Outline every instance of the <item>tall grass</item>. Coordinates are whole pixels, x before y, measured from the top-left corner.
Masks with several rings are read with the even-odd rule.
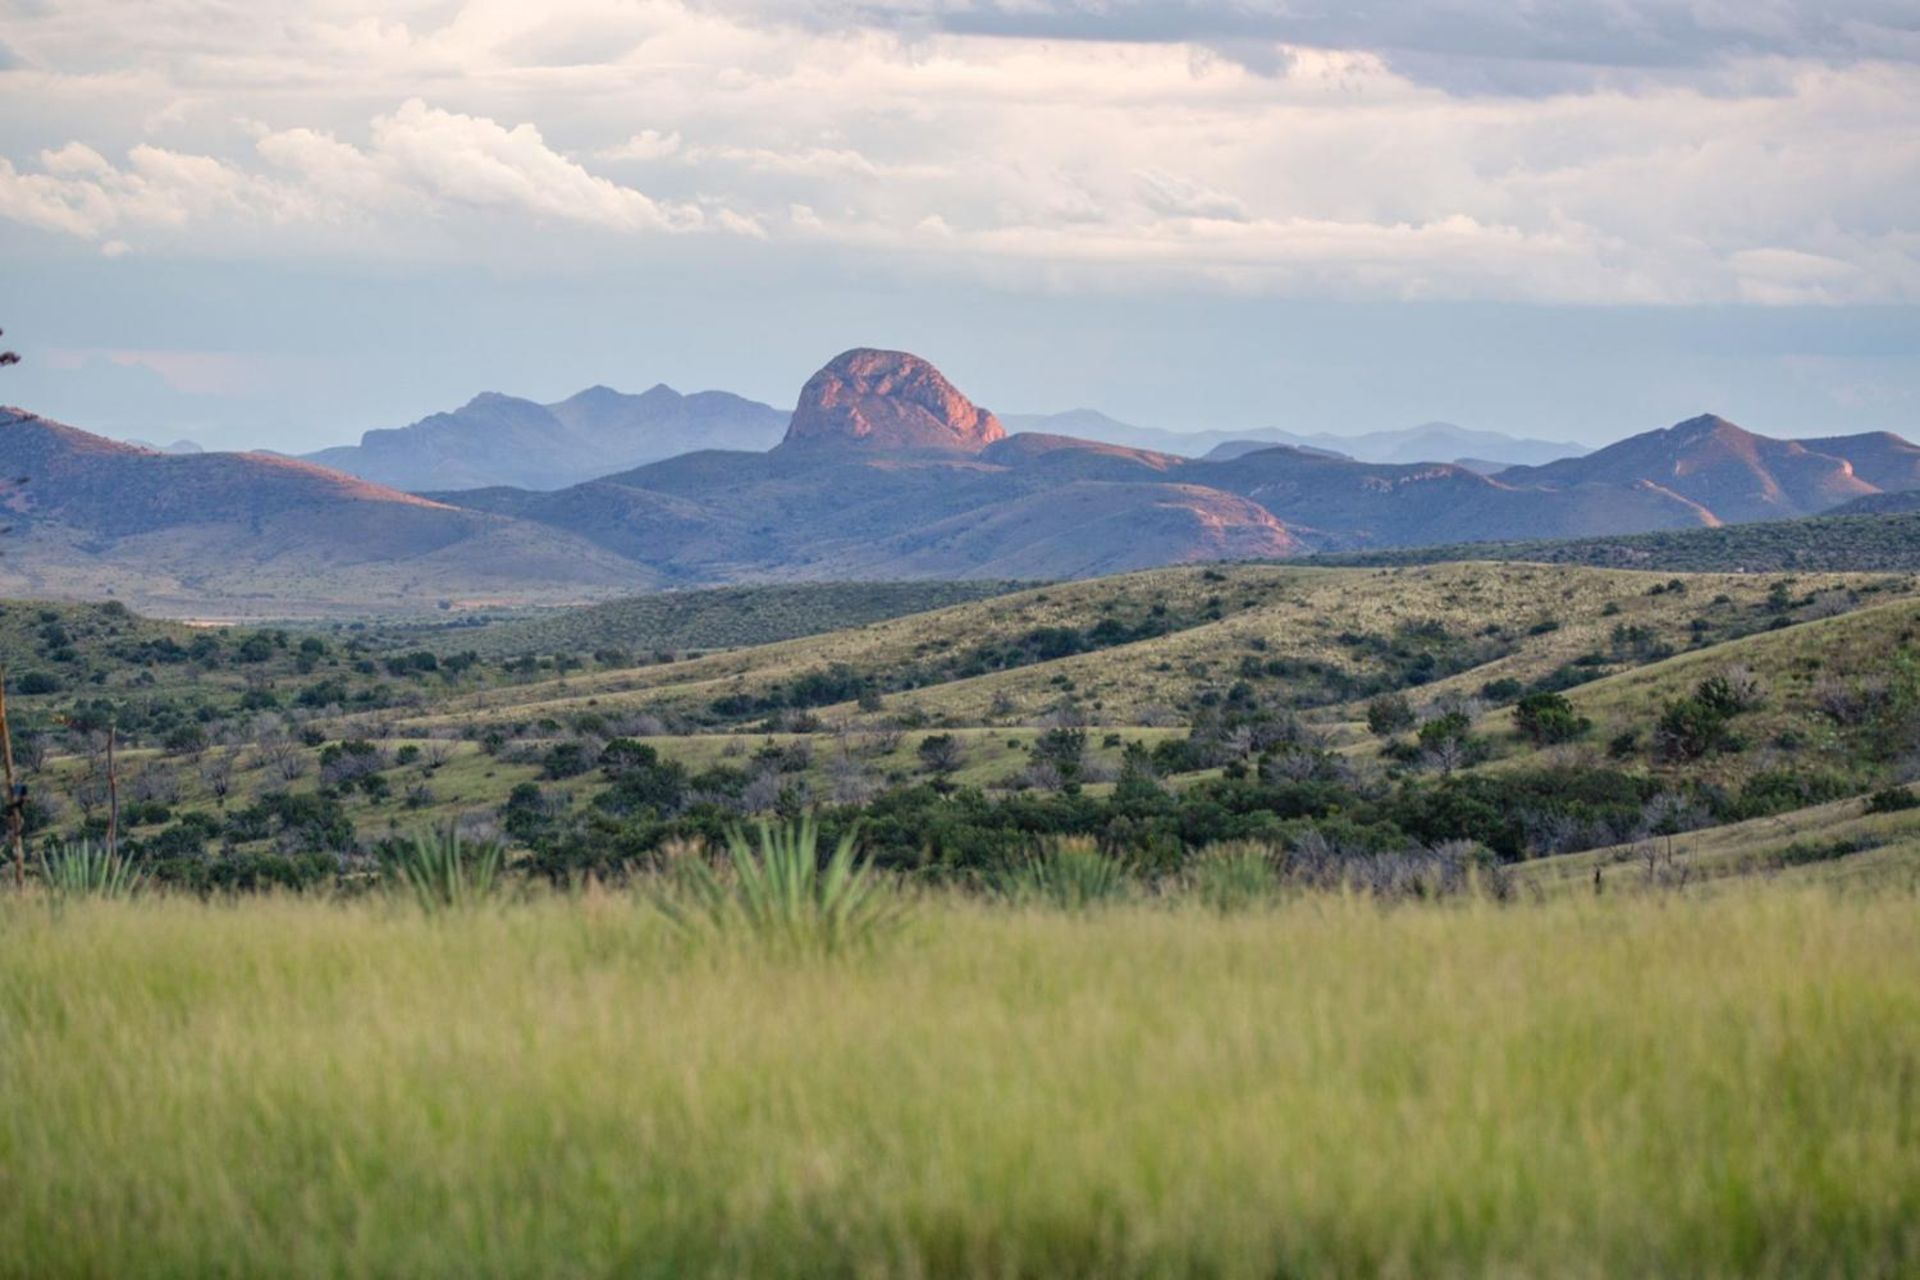
[[[1612,895],[1497,907],[1469,897],[1386,909],[1355,896],[1294,895],[1251,915],[1141,902],[1079,916],[934,898],[917,907],[913,943],[812,966],[741,946],[692,965],[659,914],[627,895],[591,894],[427,919],[367,901],[81,902],[58,915],[0,902],[0,1275],[1347,1276],[1912,1276],[1920,1270],[1920,918],[1915,898],[1743,886],[1693,898]]]
[[[42,883],[51,896],[61,900],[78,898],[129,899],[145,887],[146,874],[125,857],[90,842],[78,841],[60,845],[41,855],[40,864]]]
[[[820,859],[818,825],[810,815],[790,824],[758,823],[756,840],[737,827],[726,836],[726,861],[720,869],[699,855],[679,856],[663,883],[654,885],[651,900],[674,925],[687,932],[745,936],[759,943],[806,952],[833,954],[871,943],[899,922],[904,907],[895,891],[858,858],[855,833],[844,834],[826,860]]]

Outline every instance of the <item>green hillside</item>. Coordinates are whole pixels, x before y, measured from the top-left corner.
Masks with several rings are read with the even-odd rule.
[[[13,607],[0,616],[0,639],[15,656],[15,724],[30,750],[37,838],[107,834],[101,739],[109,722],[120,732],[120,835],[196,885],[357,865],[390,839],[452,821],[507,837],[527,867],[555,876],[626,873],[675,840],[710,836],[743,817],[819,809],[835,827],[860,826],[888,866],[975,877],[1053,836],[1087,837],[1161,876],[1176,875],[1208,846],[1236,840],[1334,866],[1381,856],[1514,861],[1634,843],[1644,830],[1699,831],[1857,798],[1909,780],[1920,745],[1916,580],[1888,574],[1656,574],[1565,565],[1460,563],[1389,569],[1262,565],[1180,567],[1022,590],[825,633],[667,661],[604,651],[505,658],[411,647],[419,635],[190,630],[105,609]],[[711,594],[680,621],[690,629],[730,608]],[[1544,704],[1560,719],[1541,735],[1517,717]]]

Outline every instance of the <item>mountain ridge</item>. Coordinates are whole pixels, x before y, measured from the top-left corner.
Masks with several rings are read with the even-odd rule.
[[[763,450],[712,448],[683,452],[549,490],[499,484],[406,492],[305,461],[264,454],[165,455],[15,412],[0,422],[0,466],[38,479],[5,499],[31,535],[16,570],[33,569],[37,557],[82,581],[166,582],[173,598],[233,596],[285,600],[300,582],[324,582],[328,602],[356,595],[389,602],[420,597],[582,599],[613,589],[830,579],[1063,578],[1211,559],[1282,559],[1317,553],[1690,530],[1830,510],[1892,491],[1920,491],[1920,448],[1889,432],[1793,441],[1761,436],[1704,414],[1579,457],[1495,471],[1445,462],[1371,463],[1310,447],[1279,445],[1205,459],[1045,432],[1011,433],[918,355],[858,347],[835,357],[809,380],[778,444]],[[688,397],[660,384],[637,396],[593,386],[551,407],[492,393],[474,398],[436,439],[456,446],[475,423],[497,422],[501,440],[530,429],[606,435],[643,430],[636,403],[692,419],[733,409],[724,392]]]
[[[548,405],[498,392],[482,392],[455,410],[429,415],[407,426],[367,431],[357,445],[339,446],[304,455],[307,460],[406,490],[446,490],[504,485],[551,490],[699,448],[719,446],[769,448],[778,441],[789,420],[783,411],[721,390],[682,394],[661,382],[634,396],[600,384]]]

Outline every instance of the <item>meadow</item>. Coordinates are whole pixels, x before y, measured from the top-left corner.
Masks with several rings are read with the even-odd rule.
[[[436,914],[394,896],[0,901],[0,1275],[1519,1275],[1898,1276],[1920,1271],[1920,929],[1914,886],[1863,891],[1747,880],[1700,891],[1386,903],[1351,894],[1288,893],[1247,911],[1212,911],[1176,893],[1073,912],[942,893],[916,898],[900,925],[832,956],[766,946],[740,930],[686,935],[641,892],[536,893]]]

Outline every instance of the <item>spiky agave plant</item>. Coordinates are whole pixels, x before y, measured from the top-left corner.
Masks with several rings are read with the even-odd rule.
[[[41,855],[40,863],[43,883],[55,898],[92,898],[122,900],[133,897],[144,888],[148,876],[128,859],[102,846],[85,841],[59,845]]]
[[[410,893],[423,910],[431,912],[475,905],[493,897],[502,885],[505,858],[503,845],[495,840],[463,842],[456,827],[448,827],[431,833],[414,836],[387,865],[388,879],[400,890]]]
[[[1070,837],[1050,840],[1038,852],[999,877],[999,888],[1016,902],[1054,907],[1065,910],[1082,910],[1123,899],[1132,889],[1132,877],[1124,862],[1101,852],[1093,840],[1085,837]]]
[[[904,905],[889,884],[858,858],[856,833],[844,834],[824,862],[819,856],[817,822],[811,815],[789,824],[757,823],[757,840],[736,826],[726,833],[726,859],[721,869],[702,856],[678,859],[666,885],[653,893],[654,902],[676,926],[688,932],[738,933],[761,943],[802,952],[833,954],[871,943],[900,922]]]

